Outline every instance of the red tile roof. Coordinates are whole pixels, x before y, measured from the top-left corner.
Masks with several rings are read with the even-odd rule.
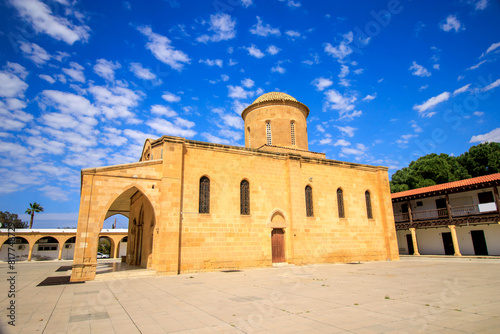
[[[405,191],[391,194],[392,199],[397,199],[399,198],[425,194],[430,193],[455,189],[491,182],[500,181],[500,173],[483,176],[446,183],[415,189]]]

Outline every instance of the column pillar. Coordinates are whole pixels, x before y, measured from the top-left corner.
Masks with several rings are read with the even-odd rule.
[[[58,246],[59,245],[58,260],[61,260],[62,256],[63,244],[62,246],[59,242]]]
[[[410,200],[409,200],[405,203],[407,203],[408,212],[410,225],[414,223],[413,222],[412,209]]]
[[[414,228],[410,228],[411,236],[412,236],[412,240],[414,251],[414,255],[420,255],[418,248],[417,240],[416,235],[416,229]]]
[[[456,226],[454,225],[449,225],[448,228],[450,229],[453,243],[455,254],[454,252],[454,256],[462,256],[462,254],[460,252],[457,235],[456,232]]]
[[[35,244],[31,244],[30,242],[29,246],[29,250],[28,257],[27,261],[31,261],[32,257],[32,253],[34,245]]]
[[[119,256],[119,246],[120,242],[116,242],[115,240],[114,254],[113,258],[118,258]]]

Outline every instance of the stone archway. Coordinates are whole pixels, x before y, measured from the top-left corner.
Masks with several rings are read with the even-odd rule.
[[[14,254],[14,260],[17,261],[27,260],[29,253],[30,246],[28,240],[22,237],[15,237],[11,246],[10,242],[11,242],[9,238],[5,238],[6,240],[1,244],[0,249],[0,261],[9,261],[9,253],[12,260],[12,254]]]

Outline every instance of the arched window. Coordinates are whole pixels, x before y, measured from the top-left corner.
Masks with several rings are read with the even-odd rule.
[[[243,215],[250,215],[250,198],[249,183],[247,180],[243,180],[240,184],[240,214]]]
[[[338,212],[339,218],[345,218],[344,202],[343,197],[343,190],[340,188],[338,188],[337,191],[337,196]]]
[[[267,141],[267,145],[271,146],[272,145],[272,141],[271,126],[270,121],[267,121],[266,124],[266,133]]]
[[[292,121],[290,125],[291,135],[291,143],[292,145],[296,145],[295,134],[295,123]]]
[[[199,213],[210,213],[210,181],[208,177],[204,176],[200,179],[199,204]]]
[[[313,204],[312,189],[310,186],[306,186],[305,190],[306,208],[306,213],[307,217],[313,217],[314,215],[313,208]]]
[[[367,190],[365,193],[365,197],[367,213],[367,217],[370,219],[373,219],[373,216],[371,202],[371,196],[369,191]]]

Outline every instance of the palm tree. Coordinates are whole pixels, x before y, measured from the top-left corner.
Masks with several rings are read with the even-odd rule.
[[[34,203],[30,203],[30,207],[24,212],[31,215],[31,218],[29,227],[31,230],[33,223],[34,214],[38,212],[42,212],[44,211],[43,207],[39,204],[35,202]]]

